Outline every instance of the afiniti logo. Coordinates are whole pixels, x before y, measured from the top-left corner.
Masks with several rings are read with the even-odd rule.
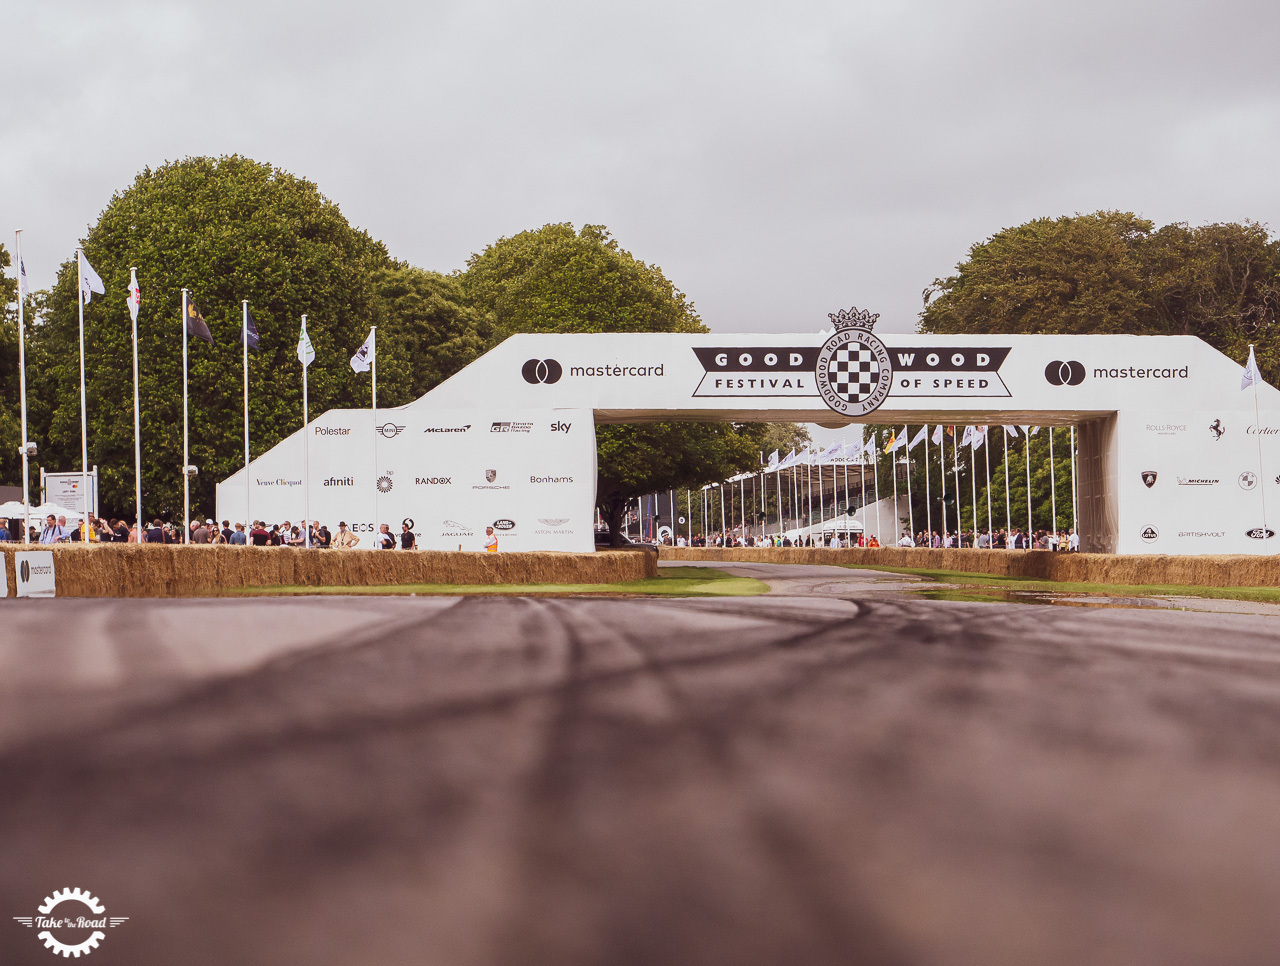
[[[1086,371],[1083,365],[1077,361],[1061,361],[1055,360],[1046,365],[1045,376],[1050,385],[1061,386],[1065,385],[1074,386],[1081,384],[1085,379]]]
[[[563,374],[563,369],[560,363],[553,359],[538,360],[530,359],[523,366],[521,372],[525,381],[531,384],[553,384],[559,381]]]

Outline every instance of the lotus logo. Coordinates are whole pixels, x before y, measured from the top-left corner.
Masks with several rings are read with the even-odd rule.
[[[1144,542],[1153,543],[1159,539],[1159,530],[1153,526],[1147,526],[1141,533],[1141,537]]]
[[[563,369],[560,363],[553,359],[540,360],[536,359],[530,359],[523,366],[521,372],[525,381],[531,384],[553,384],[559,381],[563,374]]]
[[[378,478],[377,483],[377,487],[378,491],[385,494],[390,492],[393,488],[394,483],[390,476],[385,475]]]
[[[492,525],[495,530],[506,531],[514,529],[517,524],[512,520],[503,518],[495,520]]]
[[[485,472],[485,477],[487,482],[492,483],[496,480],[497,475],[497,471],[494,469],[487,469]]]
[[[1153,487],[1157,479],[1158,475],[1156,471],[1142,471],[1141,476],[1142,481],[1148,489],[1149,488]]]
[[[1083,365],[1077,361],[1062,361],[1054,360],[1047,365],[1045,371],[1045,378],[1053,386],[1077,386],[1084,381],[1086,373]]]
[[[1264,540],[1275,536],[1274,529],[1258,527],[1246,531],[1246,536],[1252,539]]]
[[[376,427],[376,431],[386,438],[390,439],[395,437],[406,428],[402,425],[397,425],[391,422],[387,422],[381,426]]]

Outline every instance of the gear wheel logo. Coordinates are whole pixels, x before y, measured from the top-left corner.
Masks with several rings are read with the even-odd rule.
[[[99,899],[87,891],[77,888],[64,888],[45,898],[38,908],[40,916],[12,918],[29,928],[41,928],[38,937],[50,951],[65,958],[87,956],[105,937],[105,929],[113,928],[127,921],[129,917],[105,917],[106,909]],[[65,917],[53,915],[59,907],[68,902],[76,903],[85,907],[97,918],[70,914],[70,910],[64,909]],[[80,939],[86,930],[90,931],[87,938]],[[79,940],[75,942],[63,941],[72,938]],[[63,937],[54,936],[54,929]]]

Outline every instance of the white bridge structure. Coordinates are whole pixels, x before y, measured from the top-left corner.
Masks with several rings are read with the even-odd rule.
[[[303,433],[296,433],[249,465],[218,485],[218,517],[232,519],[256,518],[301,520],[308,487],[311,515],[332,525],[340,518],[365,531],[411,519],[421,547],[480,549],[485,526],[499,525],[501,549],[591,550],[595,487],[595,424],[655,421],[811,422],[834,428],[854,424],[1038,425],[1077,428],[1078,519],[1082,551],[1128,553],[1275,553],[1280,542],[1280,392],[1266,384],[1241,391],[1243,366],[1192,336],[873,334],[867,313],[839,313],[834,331],[811,334],[525,334],[511,337],[418,400],[398,409],[328,411],[310,423],[306,445],[311,473],[304,479]]]

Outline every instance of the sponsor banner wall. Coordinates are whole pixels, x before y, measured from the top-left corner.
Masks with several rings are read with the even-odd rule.
[[[1119,553],[1189,554],[1280,553],[1280,463],[1280,411],[1261,411],[1261,421],[1251,407],[1247,409],[1166,410],[1125,413],[1120,416],[1117,449],[1120,534],[1118,548]],[[1251,393],[1241,393],[1239,402],[1251,402]]]
[[[460,406],[499,390],[505,401],[522,406],[592,408],[601,422],[677,418],[678,414],[822,421],[843,417],[850,421],[892,423],[924,413],[974,414],[974,422],[1066,422],[1132,408],[1212,408],[1238,392],[1243,366],[1194,337],[1001,335],[946,336],[872,332],[868,319],[845,313],[830,331],[811,334],[521,334],[510,338],[405,409]],[[1280,393],[1266,385],[1259,391],[1263,407],[1280,410]],[[1000,418],[997,414],[1025,414],[1028,418]]]
[[[311,515],[335,533],[341,520],[361,538],[361,547],[369,547],[381,522],[398,538],[407,519],[421,549],[483,550],[486,526],[493,526],[502,550],[552,550],[587,552],[594,550],[595,450],[594,422],[590,411],[501,408],[456,410],[379,409],[376,424],[370,410],[330,410],[308,425]],[[302,432],[298,432],[253,462],[249,467],[251,517],[273,523],[300,522],[304,513]],[[245,479],[243,470],[217,485],[217,519],[245,520]]]
[[[47,551],[27,551],[15,553],[14,557],[16,597],[52,597],[56,595],[55,569],[53,554]]]

